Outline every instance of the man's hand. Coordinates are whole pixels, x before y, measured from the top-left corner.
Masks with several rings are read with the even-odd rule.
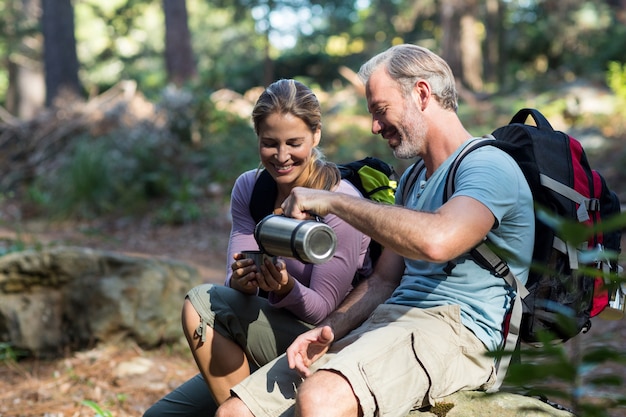
[[[295,187],[281,206],[283,213],[287,216],[302,220],[310,218],[313,215],[324,216],[330,212],[330,199],[337,194],[327,191],[299,187]]]
[[[310,365],[326,353],[334,339],[334,334],[332,330],[329,326],[324,326],[313,329],[298,336],[286,351],[289,367],[296,370],[303,378],[309,377],[311,373],[309,369]]]

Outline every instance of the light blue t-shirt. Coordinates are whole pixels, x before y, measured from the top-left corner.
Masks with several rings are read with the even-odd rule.
[[[386,303],[428,308],[448,304],[460,304],[462,322],[490,349],[497,349],[502,341],[502,323],[514,294],[503,278],[497,277],[487,270],[477,265],[468,254],[446,263],[434,263],[405,258],[405,270],[401,283]],[[522,282],[526,283],[534,242],[534,217],[532,196],[527,183],[516,162],[506,153],[492,146],[484,146],[470,152],[463,160],[457,171],[454,194],[450,198],[457,196],[469,196],[479,201],[490,209],[496,220],[496,224],[488,234],[488,239],[505,253],[514,254],[507,261],[511,270]],[[434,212],[442,205],[445,183],[450,165],[460,150],[469,141],[452,155],[425,181],[425,171],[420,175],[404,203],[402,191],[407,180],[408,168],[401,179],[396,196],[396,203],[419,211]]]

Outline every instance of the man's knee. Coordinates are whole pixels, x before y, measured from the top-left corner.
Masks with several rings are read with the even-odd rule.
[[[335,372],[322,370],[317,372],[303,382],[298,389],[296,397],[296,406],[297,410],[296,415],[302,416],[327,415],[328,410],[333,410],[334,415],[357,415],[358,409],[358,402],[350,384],[341,374]]]
[[[215,414],[215,417],[254,417],[250,411],[240,399],[236,397],[231,397],[221,405],[220,405]]]

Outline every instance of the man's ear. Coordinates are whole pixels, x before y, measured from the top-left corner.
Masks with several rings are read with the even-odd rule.
[[[428,105],[430,101],[432,93],[430,84],[426,81],[422,79],[415,82],[413,92],[415,95],[418,104],[423,112]]]

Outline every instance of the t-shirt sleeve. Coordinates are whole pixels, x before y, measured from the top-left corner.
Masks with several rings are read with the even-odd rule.
[[[519,194],[521,187],[526,185],[520,183],[520,180],[525,181],[517,164],[507,153],[490,146],[486,146],[475,150],[466,156],[460,165],[455,180],[455,191],[451,197],[458,196],[469,196],[481,202],[492,212],[496,221],[493,228],[497,228],[504,217],[519,201]]]

